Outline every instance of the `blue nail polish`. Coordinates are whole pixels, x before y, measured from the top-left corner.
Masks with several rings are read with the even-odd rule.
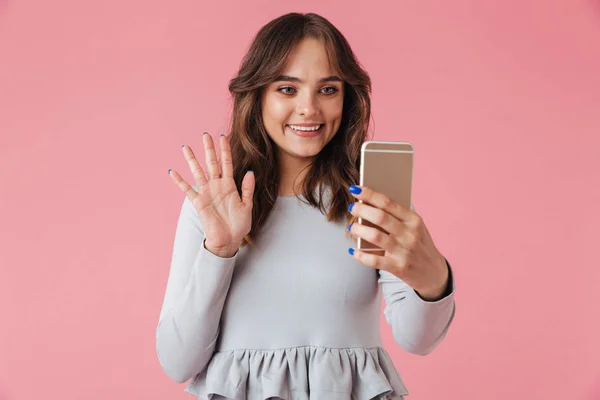
[[[350,224],[347,229],[349,230],[347,231],[350,231],[353,224]]]
[[[180,146],[183,148],[185,145]]]
[[[354,185],[352,185],[349,187],[349,191],[354,194],[360,194],[362,190],[362,189]]]
[[[222,136],[222,137],[226,135],[224,134],[219,135]]]
[[[354,250],[353,248],[349,248],[348,251],[350,255],[354,255]]]
[[[348,210],[349,211],[351,212],[353,208],[355,203],[353,203],[349,205]]]
[[[204,132],[203,135],[208,134],[208,132]]]
[[[169,169],[168,172],[169,176],[170,174],[172,169]]]

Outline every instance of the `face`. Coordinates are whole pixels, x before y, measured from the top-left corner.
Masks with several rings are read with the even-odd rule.
[[[265,88],[262,99],[262,116],[266,131],[278,147],[281,160],[289,162],[310,162],[335,135],[341,123],[344,93],[343,82],[330,66],[324,45],[317,39],[307,38],[300,42],[291,54],[280,77]]]

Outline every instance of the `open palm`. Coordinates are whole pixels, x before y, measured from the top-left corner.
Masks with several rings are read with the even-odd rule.
[[[253,199],[255,183],[254,176],[251,171],[247,172],[242,181],[242,197],[238,193],[233,176],[233,167],[230,147],[227,137],[222,134],[220,139],[221,155],[221,169],[217,159],[215,147],[211,135],[206,132],[203,136],[208,177],[206,177],[193,152],[189,146],[184,145],[182,149],[198,188],[198,193],[174,169],[170,173],[172,179],[192,203],[199,217],[206,238],[205,247],[216,255],[231,256],[237,251],[244,237],[251,230]]]

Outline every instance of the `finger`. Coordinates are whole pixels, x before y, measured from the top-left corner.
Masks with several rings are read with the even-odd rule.
[[[390,197],[381,193],[373,191],[373,190],[365,186],[361,186],[353,185],[360,190],[360,193],[355,193],[355,190],[349,190],[356,198],[383,210],[385,211],[399,220],[407,222],[414,218],[414,213],[408,208],[401,205],[396,202],[392,201]]]
[[[231,151],[229,140],[227,136],[222,133],[220,141],[222,168],[223,177],[233,178],[233,167]]]
[[[199,163],[196,158],[194,153],[191,147],[184,145],[183,148],[184,157],[185,157],[188,163],[191,172],[198,187],[199,188],[208,182],[207,181],[203,171]]]
[[[253,206],[253,197],[255,186],[255,177],[253,171],[248,171],[245,176],[242,182],[242,202],[246,205]]]
[[[185,194],[188,199],[194,204],[194,201],[197,196],[197,192],[174,170],[170,170],[169,174],[175,183]]]
[[[373,254],[368,252],[364,252],[357,249],[350,248],[349,253],[358,261],[365,265],[374,269],[383,270],[391,272],[394,270],[395,261],[389,257],[384,255]]]
[[[384,232],[376,228],[360,224],[351,224],[349,227],[351,234],[356,237],[359,237],[373,244],[382,249],[391,253],[397,251],[398,243],[395,238]]]
[[[208,172],[209,179],[215,179],[220,177],[220,172],[214,144],[212,137],[207,131],[203,135],[203,142],[205,149],[205,156]]]
[[[395,236],[399,236],[402,235],[406,228],[402,221],[393,216],[389,213],[379,208],[374,207],[366,203],[354,203],[350,212],[351,214],[369,222],[381,228],[387,232]]]

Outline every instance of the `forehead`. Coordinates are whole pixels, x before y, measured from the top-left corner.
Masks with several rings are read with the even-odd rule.
[[[324,77],[338,74],[337,69],[330,58],[326,48],[321,40],[313,38],[305,38],[296,45],[289,55],[283,70],[281,74],[297,77],[306,81],[316,81]]]

